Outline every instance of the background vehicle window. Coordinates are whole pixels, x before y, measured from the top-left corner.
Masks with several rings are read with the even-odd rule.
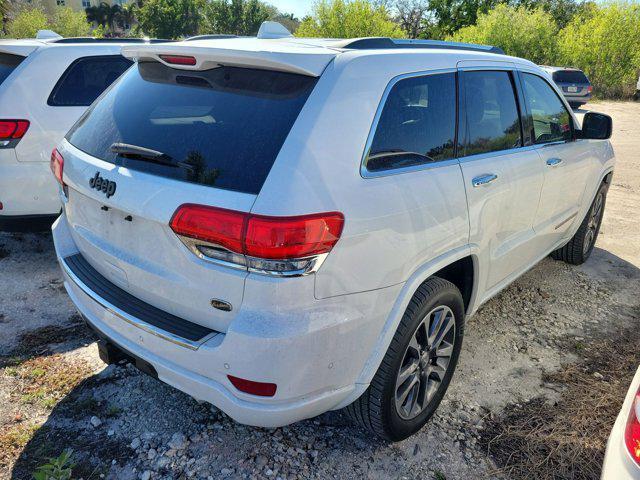
[[[194,72],[173,69],[157,62],[141,62],[127,71],[112,89],[84,115],[67,136],[71,144],[95,157],[137,171],[218,188],[255,194],[259,192],[292,127],[317,81],[315,77],[258,69],[223,67]],[[162,153],[162,161],[156,161],[134,151],[136,146]],[[115,152],[112,146],[119,143],[135,148],[133,152]]]
[[[516,148],[522,146],[520,119],[510,72],[501,71],[474,71],[463,73],[463,88],[465,99],[465,132],[462,152],[461,156],[465,156]]]
[[[456,82],[454,73],[447,73],[408,78],[398,82],[392,87],[382,111],[372,143],[364,164],[368,171],[379,171],[422,164],[454,158],[454,146],[456,110]]]
[[[87,57],[76,60],[64,73],[53,90],[47,103],[52,106],[88,106],[126,70],[132,65],[131,61],[119,55],[112,56]]]
[[[26,57],[4,53],[0,53],[0,83],[1,85],[4,81],[13,71]]]
[[[533,137],[538,144],[559,141],[569,141],[572,137],[572,125],[571,116],[558,96],[546,81],[536,75],[523,73],[524,89],[524,93],[528,107],[533,117]]]
[[[552,77],[555,82],[566,83],[589,83],[588,79],[582,71],[574,70],[559,70],[552,73]]]

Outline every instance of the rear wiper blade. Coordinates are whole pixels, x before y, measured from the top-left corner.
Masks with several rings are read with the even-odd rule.
[[[115,153],[125,158],[142,161],[150,162],[172,167],[182,167],[191,170],[192,168],[190,165],[175,161],[171,156],[158,151],[134,145],[122,143],[113,143],[110,148],[111,152]]]

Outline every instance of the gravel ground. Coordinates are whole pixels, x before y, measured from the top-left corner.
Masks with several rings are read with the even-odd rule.
[[[424,430],[406,441],[387,445],[351,425],[341,412],[333,412],[281,429],[264,429],[241,426],[215,409],[146,376],[131,367],[105,367],[98,358],[97,349],[63,290],[49,235],[0,235],[0,478],[30,478],[34,467],[72,447],[76,476],[84,478],[145,479],[196,478],[396,478],[459,479],[502,476],[478,442],[486,420],[499,417],[505,407],[542,395],[552,400],[562,394],[556,385],[544,384],[543,373],[576,361],[591,339],[613,336],[620,328],[638,323],[640,308],[640,218],[633,214],[640,208],[640,157],[638,150],[640,104],[605,102],[589,106],[614,116],[614,142],[618,163],[600,236],[591,259],[582,267],[572,267],[547,258],[482,308],[468,323],[460,364],[440,409]]]

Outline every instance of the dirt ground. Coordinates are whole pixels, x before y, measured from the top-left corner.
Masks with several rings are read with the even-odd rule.
[[[29,479],[35,468],[71,447],[74,478],[151,479],[195,478],[368,478],[436,479],[509,478],[503,457],[487,446],[486,432],[495,430],[509,413],[534,400],[544,407],[549,422],[569,390],[557,381],[561,373],[590,358],[586,352],[599,341],[616,338],[622,332],[639,327],[640,311],[640,104],[604,101],[587,107],[610,114],[614,120],[613,144],[617,155],[617,165],[597,246],[588,263],[576,268],[547,258],[486,305],[468,323],[459,369],[437,414],[419,434],[402,442],[387,445],[352,426],[340,412],[332,412],[288,427],[274,430],[246,427],[235,423],[219,411],[125,366],[104,368],[91,335],[84,327],[64,291],[49,235],[0,234],[0,478]],[[570,463],[560,478],[595,478],[593,471],[578,475]],[[530,465],[530,478],[548,478]],[[612,381],[591,368],[592,378]],[[599,426],[608,431],[612,421]],[[618,378],[616,383],[625,384],[627,378]],[[600,446],[591,454],[602,455]]]

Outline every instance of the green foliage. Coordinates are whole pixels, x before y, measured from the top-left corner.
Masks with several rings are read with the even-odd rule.
[[[296,32],[296,36],[304,37],[352,38],[357,37],[380,36],[399,38],[403,36],[403,32],[397,24],[393,22],[387,9],[382,5],[376,6],[365,0],[320,0],[314,5],[312,15],[304,19]]]
[[[461,28],[475,24],[479,15],[487,13],[492,8],[501,3],[500,0],[431,0],[429,4],[429,9],[433,19],[429,23],[424,35],[428,38],[437,39],[442,39],[452,34]]]
[[[71,480],[73,465],[71,462],[71,457],[74,452],[70,449],[66,449],[56,458],[50,458],[48,463],[37,468],[33,476],[34,480]]]
[[[173,39],[188,36],[196,35],[198,32],[203,10],[205,7],[205,0],[145,0],[142,6],[138,11],[138,21],[141,30],[151,37]]]
[[[61,8],[57,8],[49,28],[53,30],[60,35],[64,37],[77,37],[88,36],[90,33],[90,24],[88,23],[86,14],[81,11],[75,11],[68,7],[63,7]]]
[[[562,64],[578,67],[584,71],[594,85],[594,93],[599,96],[614,97],[630,96],[634,93],[640,67],[640,5],[634,3],[618,2],[600,6],[593,5],[582,14],[576,17],[559,33],[558,52]]]
[[[244,35],[251,36],[256,35],[262,22],[276,16],[278,11],[275,8],[259,0],[212,0],[208,3],[205,13],[204,25],[206,33],[214,33]]]
[[[550,63],[556,55],[556,39],[558,28],[551,15],[541,8],[530,10],[524,7],[512,7],[502,3],[488,13],[479,15],[476,25],[465,27],[454,34],[450,39],[457,41],[498,46],[502,48],[507,54],[525,58],[537,63]]]
[[[12,38],[32,38],[36,36],[38,30],[47,29],[49,28],[49,23],[46,15],[42,9],[38,8],[26,8],[19,11],[15,16],[11,22],[6,25],[6,29],[7,37]]]

